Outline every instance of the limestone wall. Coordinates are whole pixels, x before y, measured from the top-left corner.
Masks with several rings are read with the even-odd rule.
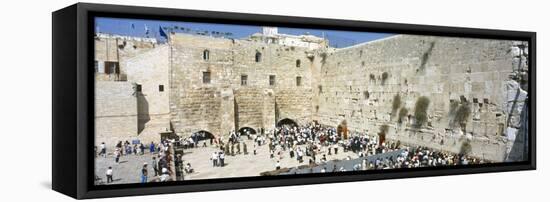
[[[526,43],[513,41],[403,35],[399,35],[346,48],[338,49],[324,47],[312,50],[306,47],[297,47],[246,40],[228,39],[194,35],[171,33],[167,44],[121,38],[96,38],[96,61],[119,61],[121,70],[125,76],[124,82],[96,73],[96,79],[119,84],[103,84],[97,87],[104,96],[115,95],[114,103],[133,102],[123,108],[134,107],[133,119],[122,109],[113,109],[112,116],[97,115],[96,124],[103,125],[99,133],[102,141],[109,130],[136,131],[132,133],[145,141],[157,141],[159,132],[171,129],[182,137],[203,130],[218,136],[246,127],[269,130],[273,129],[278,121],[289,118],[302,125],[313,121],[336,127],[344,122],[350,132],[365,132],[371,135],[378,135],[382,126],[388,125],[387,139],[398,140],[410,145],[420,145],[458,153],[467,142],[472,148],[470,154],[482,158],[496,161],[524,158],[525,129],[521,117],[525,115],[525,104],[528,98],[526,76],[528,71]],[[415,111],[416,102],[423,96],[428,100],[426,123],[419,124]],[[116,97],[116,93],[128,94],[121,88],[128,88],[132,84],[140,84],[143,91],[132,98]],[[99,110],[112,109],[105,99],[100,101]],[[125,132],[117,131],[113,136],[125,138]],[[122,129],[114,129],[114,123],[120,124]],[[394,102],[398,98],[402,101]]]
[[[119,141],[131,140],[137,138],[137,121],[137,100],[133,93],[134,92],[132,84],[127,82],[122,82],[96,81],[95,98],[95,143],[98,145],[104,142],[110,147],[112,147]]]
[[[471,138],[472,155],[501,162],[505,154],[505,138],[504,130],[507,126],[507,110],[503,103],[506,99],[507,85],[514,71],[511,50],[516,42],[511,41],[399,35],[392,37],[338,50],[328,54],[320,69],[320,84],[324,92],[318,94],[319,110],[318,116],[321,123],[334,126],[345,120],[349,130],[377,134],[381,125],[388,125],[390,129],[387,138],[400,140],[406,143],[434,147],[458,153],[463,142]],[[421,95],[427,97],[430,101],[428,109],[428,123],[420,127],[415,127],[414,112],[416,102]],[[463,129],[453,122],[455,115],[453,102],[468,105],[470,114]],[[401,124],[397,122],[399,110],[405,107],[408,111]],[[402,103],[395,111],[392,102],[396,95],[400,96]]]
[[[170,121],[169,95],[170,91],[169,84],[169,60],[170,48],[165,44],[157,47],[137,54],[131,57],[126,57],[125,67],[127,75],[127,81],[141,86],[141,93],[137,93],[138,109],[138,131],[141,139],[149,141],[158,141],[160,132],[162,132],[170,130],[169,119]]]
[[[155,48],[156,44],[150,40],[143,39],[137,38],[129,38],[114,36],[98,36],[94,38],[95,53],[94,57],[100,67],[98,73],[104,73],[104,62],[108,61],[111,62],[118,62],[120,67],[120,73],[122,77],[118,79],[125,81],[126,71],[126,59],[133,57],[139,54]],[[105,75],[96,79],[108,80],[112,78],[105,79]]]
[[[306,48],[291,47],[273,44],[267,44],[244,40],[223,39],[183,34],[171,34],[170,39],[170,44],[172,48],[171,67],[171,82],[172,98],[170,102],[172,114],[172,122],[177,133],[181,135],[187,135],[200,130],[206,130],[216,135],[227,134],[232,130],[238,130],[242,127],[273,129],[278,119],[289,118],[304,122],[311,120],[311,62],[307,57]],[[200,103],[208,103],[213,106],[206,112],[201,110]],[[203,72],[210,72],[210,83],[203,83]],[[275,117],[275,109],[276,105],[281,113],[280,117]],[[180,108],[197,108],[195,111],[184,110]],[[212,96],[204,96],[199,92],[207,92]],[[208,59],[204,58],[204,51],[208,51]],[[269,76],[274,77],[271,84]],[[246,82],[241,80],[246,76]],[[221,123],[220,117],[225,117]],[[202,124],[188,124],[197,122]]]

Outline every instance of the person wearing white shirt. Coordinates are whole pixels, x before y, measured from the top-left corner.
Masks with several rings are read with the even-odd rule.
[[[108,167],[107,171],[106,172],[107,183],[113,182],[113,172],[112,167]]]

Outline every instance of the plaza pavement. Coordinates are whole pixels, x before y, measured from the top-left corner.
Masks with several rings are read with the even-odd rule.
[[[250,140],[243,140],[247,145],[248,155],[242,154],[243,150],[241,145],[241,153],[234,156],[225,154],[225,167],[213,167],[212,162],[210,158],[213,152],[220,151],[219,148],[208,144],[207,147],[202,147],[201,141],[198,148],[186,149],[183,158],[185,164],[190,163],[195,172],[190,174],[185,174],[184,180],[193,180],[202,179],[259,176],[261,172],[274,170],[276,166],[277,160],[279,160],[281,168],[289,168],[308,164],[310,157],[304,155],[303,162],[299,163],[295,157],[291,159],[289,155],[289,151],[284,151],[280,159],[276,154],[274,158],[270,158],[269,148],[267,144],[257,147],[257,155],[253,155],[253,142]],[[105,173],[109,165],[113,167],[113,176],[114,182],[109,184],[140,183],[141,169],[144,163],[148,163],[149,175],[149,180],[153,179],[152,156],[148,151],[143,155],[133,155],[133,154],[122,156],[119,164],[115,164],[114,157],[110,155],[106,158],[99,156],[96,159],[96,175],[106,182]],[[356,159],[358,155],[350,151],[344,152],[343,148],[339,147],[337,155],[326,155],[328,161],[337,159],[341,160],[349,156]],[[322,154],[328,152],[324,146],[321,153],[316,156],[318,163],[323,155]],[[305,145],[298,146],[304,149]]]

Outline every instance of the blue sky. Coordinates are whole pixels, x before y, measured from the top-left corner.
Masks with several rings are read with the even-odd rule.
[[[238,39],[246,37],[254,33],[261,32],[261,26],[238,25],[222,24],[173,21],[144,20],[140,19],[110,18],[105,18],[96,18],[95,25],[96,32],[131,36],[140,37],[146,37],[146,30],[149,30],[148,37],[160,37],[159,31],[159,27],[172,27],[176,26],[187,31],[196,32],[213,31],[225,33],[231,33],[227,38],[234,38]],[[298,35],[307,33],[321,37],[325,36],[329,40],[331,47],[344,47],[387,37],[394,34],[380,33],[343,31],[331,30],[309,29],[279,27],[279,33]]]

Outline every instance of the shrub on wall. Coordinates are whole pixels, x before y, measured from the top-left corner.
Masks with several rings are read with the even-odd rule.
[[[402,123],[403,122],[403,118],[408,114],[408,109],[406,108],[401,108],[398,115],[398,119],[397,121],[398,123]]]
[[[460,105],[456,111],[453,121],[455,125],[459,125],[464,128],[465,127],[471,112],[470,103],[468,102],[467,102],[460,104]]]
[[[382,81],[382,84],[385,84],[386,80],[388,79],[389,75],[387,72],[383,72],[382,75],[382,79],[381,77]]]
[[[325,64],[327,57],[328,56],[326,52],[322,52],[321,54],[320,52],[321,62],[323,64]]]
[[[466,100],[464,99],[463,98],[461,102],[452,100],[449,109],[450,125],[451,127],[455,127],[459,126],[463,128],[465,128],[471,113],[471,107],[470,103]]]
[[[463,142],[461,146],[460,151],[459,153],[463,155],[469,155],[472,151],[472,147],[470,143],[470,141],[466,141],[464,142]]]
[[[394,115],[397,111],[401,105],[401,98],[399,93],[395,95],[392,102],[392,115]]]
[[[371,73],[369,76],[370,81],[371,80],[375,80],[375,75]]]
[[[417,99],[415,106],[414,117],[415,115],[415,125],[418,127],[422,126],[423,124],[427,122],[428,117],[427,112],[430,102],[429,98],[422,96]]]

